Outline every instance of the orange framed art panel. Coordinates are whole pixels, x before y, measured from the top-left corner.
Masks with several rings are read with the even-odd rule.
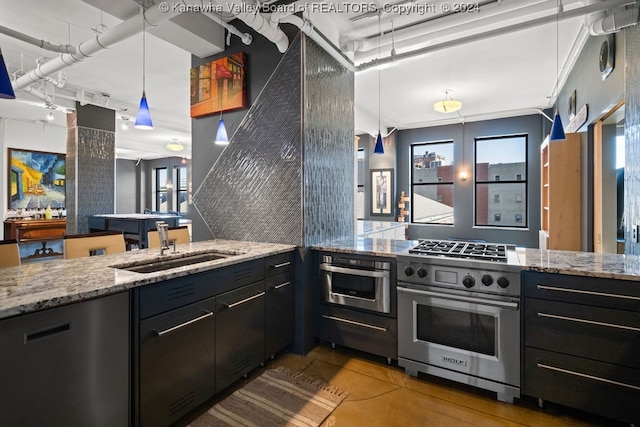
[[[246,108],[246,60],[244,52],[240,52],[196,67],[191,67],[190,76],[191,92],[190,113],[192,118],[205,116],[216,113]]]

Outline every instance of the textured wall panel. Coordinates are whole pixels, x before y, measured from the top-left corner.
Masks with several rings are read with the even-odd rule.
[[[354,137],[354,74],[343,67],[313,41],[305,37],[304,62],[305,69],[304,92],[304,179],[305,186],[304,207],[304,223],[305,245],[311,245],[321,242],[354,235]]]
[[[115,132],[80,127],[68,129],[67,154],[67,234],[88,233],[87,217],[94,214],[113,213],[115,204]]]
[[[301,144],[301,55],[300,42],[297,38],[292,44],[262,91],[251,107],[243,121],[193,197],[193,203],[216,238],[258,241],[302,245],[302,210],[301,197],[302,187]]]
[[[624,215],[625,229],[625,253],[630,254],[640,255],[640,244],[632,242],[632,227],[640,224],[640,58],[638,54],[640,50],[640,26],[636,25],[626,30],[626,67],[625,74],[626,78],[625,87],[625,179],[624,185],[625,209]]]

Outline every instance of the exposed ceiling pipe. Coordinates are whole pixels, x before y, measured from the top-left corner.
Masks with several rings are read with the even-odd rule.
[[[396,48],[402,48],[402,41],[418,38],[427,39],[434,36],[440,39],[449,35],[459,35],[466,31],[472,30],[481,25],[495,24],[516,18],[520,18],[524,15],[535,15],[549,10],[551,6],[547,0],[534,2],[530,0],[522,0],[514,2],[504,2],[483,6],[478,13],[462,13],[447,15],[418,22],[394,30],[394,41]],[[341,50],[348,52],[365,52],[378,49],[378,40],[382,49],[389,47],[393,44],[389,33],[380,37],[381,33],[377,32],[369,38],[340,41]]]
[[[23,91],[32,95],[40,99],[46,103],[44,104],[50,105],[54,103],[54,99],[49,95],[41,91],[30,86],[22,89]]]
[[[76,51],[76,47],[69,45],[56,45],[41,39],[38,39],[0,25],[0,33],[28,43],[39,47],[43,49],[56,52],[74,54]]]
[[[355,72],[356,69],[353,63],[338,50],[339,49],[329,41],[320,33],[316,31],[310,21],[288,13],[279,13],[278,12],[271,14],[270,18],[275,24],[286,23],[294,25],[318,44],[323,49],[328,53],[342,65],[350,71]]]
[[[86,41],[78,45],[76,53],[65,53],[32,70],[29,71],[14,82],[14,90],[20,90],[36,82],[41,81],[46,77],[68,67],[102,51],[119,42],[141,32],[140,18],[139,15],[135,15],[119,24],[112,29],[101,34],[96,34],[95,38]],[[155,5],[146,10],[145,15],[145,19],[149,25],[154,26],[162,22],[177,16],[180,12],[171,8],[167,11],[161,10],[159,5]],[[198,0],[186,0],[189,2],[195,2],[200,3]]]
[[[604,16],[599,17],[592,22],[589,28],[590,30],[590,34],[596,36],[609,34],[617,32],[622,29],[637,24],[640,17],[640,8],[635,7],[629,9],[613,11],[614,13]]]
[[[522,23],[515,24],[477,34],[456,39],[398,54],[391,56],[382,57],[357,66],[357,71],[362,71],[375,66],[389,64],[395,61],[399,61],[424,55],[428,53],[487,39],[499,35],[508,34],[514,32],[550,23],[554,23],[558,20],[570,19],[587,15],[604,10],[612,9],[616,7],[622,6],[636,2],[638,0],[608,0],[601,3],[589,5],[550,15],[535,19]]]
[[[219,15],[211,12],[204,12],[208,17],[220,25],[228,31],[227,42],[227,46],[230,42],[230,36],[234,35],[238,36],[245,45],[250,45],[252,42],[252,38],[251,34],[247,33],[243,33],[235,27],[222,19]]]
[[[287,49],[289,45],[289,41],[286,35],[277,25],[264,15],[260,13],[250,13],[253,7],[246,4],[241,0],[229,0],[223,4],[235,17],[241,20],[250,27],[265,37],[276,45],[280,53],[284,53]],[[220,4],[222,0],[217,0]]]

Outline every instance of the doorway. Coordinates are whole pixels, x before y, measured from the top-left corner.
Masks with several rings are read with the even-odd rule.
[[[624,134],[625,112],[624,101],[621,101],[594,124],[594,215],[593,244],[594,252],[607,253],[624,253]]]

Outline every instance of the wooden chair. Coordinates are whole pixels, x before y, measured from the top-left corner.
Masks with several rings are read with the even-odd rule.
[[[17,240],[13,239],[7,240],[0,240],[0,268],[9,267],[20,266],[21,262]]]
[[[190,243],[190,238],[189,231],[187,226],[180,226],[178,227],[172,227],[168,229],[168,238],[170,244],[174,239],[176,244]],[[160,248],[160,243],[159,234],[156,229],[148,230],[147,236],[148,248]]]
[[[64,236],[64,257],[68,259],[73,258],[84,257],[96,255],[125,252],[126,248],[123,232],[118,231],[106,231],[86,234],[70,235]]]

